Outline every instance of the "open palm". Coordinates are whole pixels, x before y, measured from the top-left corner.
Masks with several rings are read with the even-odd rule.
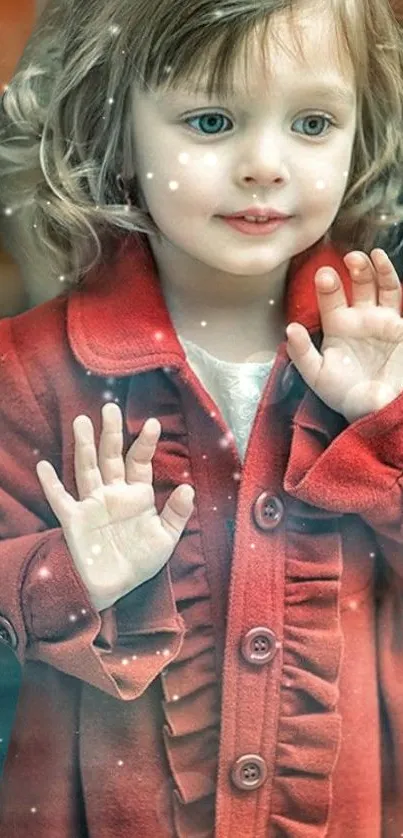
[[[293,323],[287,327],[288,344],[287,349],[289,356],[310,388],[331,408],[343,414],[350,422],[381,408],[394,399],[403,390],[403,319],[401,315],[402,291],[398,276],[384,251],[378,249],[371,251],[371,258],[357,251],[348,254],[343,258],[352,278],[352,307],[348,305],[341,279],[335,270],[329,267],[321,268],[315,277],[323,334],[323,340],[319,353],[313,344],[307,331],[301,324]]]
[[[102,409],[103,420],[98,457],[95,446],[93,425],[88,416],[78,416],[73,423],[75,442],[75,476],[79,500],[75,500],[66,490],[49,461],[41,461],[37,466],[37,473],[47,500],[62,526],[65,538],[74,562],[90,594],[91,600],[98,610],[103,610],[159,572],[171,555],[192,512],[193,489],[187,484],[181,484],[171,493],[161,513],[157,512],[152,481],[152,460],[161,430],[158,420],[149,418],[127,453],[125,461],[122,456],[123,435],[121,410],[115,403],[108,403]]]

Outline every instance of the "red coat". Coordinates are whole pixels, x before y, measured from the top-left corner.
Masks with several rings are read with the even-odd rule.
[[[95,271],[82,290],[0,323],[0,537],[0,610],[3,641],[13,646],[25,669],[14,730],[2,783],[0,835],[5,838],[248,838],[396,838],[403,832],[403,561],[402,538],[403,396],[350,426],[310,391],[290,363],[283,343],[257,412],[243,467],[233,444],[222,444],[227,429],[218,409],[187,364],[157,283],[149,250],[140,251],[131,239],[114,267]],[[89,414],[99,433],[101,404],[118,398],[125,416],[125,451],[148,416],[158,416],[164,429],[153,461],[158,510],[176,485],[187,480],[195,487],[195,511],[166,569],[99,616],[92,607],[42,492],[33,467],[38,459],[50,459],[73,494],[72,421],[78,413]],[[285,320],[299,320],[321,339],[313,278],[319,264],[332,264],[340,269],[350,301],[349,279],[338,254],[318,248],[294,263],[288,279]]]

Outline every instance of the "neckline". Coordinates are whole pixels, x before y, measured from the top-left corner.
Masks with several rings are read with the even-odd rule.
[[[275,360],[275,356],[270,360],[262,362],[230,362],[219,359],[206,350],[202,347],[190,340],[182,337],[178,333],[178,338],[184,346],[197,351],[201,355],[219,364],[224,367],[249,370],[254,371],[266,369],[272,366]]]

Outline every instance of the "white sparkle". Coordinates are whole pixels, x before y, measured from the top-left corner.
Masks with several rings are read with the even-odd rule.
[[[275,305],[275,301],[274,299],[270,299],[269,301],[269,305],[271,306]]]
[[[6,207],[4,210],[4,215],[7,216],[11,216],[13,213],[13,209],[10,207]]]
[[[189,477],[189,473],[188,471],[184,471],[182,474],[182,476],[185,480],[186,479]]]
[[[221,10],[214,10],[213,15],[213,16],[217,18],[221,18],[223,15],[223,11]]]
[[[162,341],[164,336],[162,332],[160,331],[154,333],[154,339],[159,342]]]
[[[241,477],[240,473],[238,472],[234,472],[232,476],[234,481],[240,481]]]
[[[84,617],[87,613],[87,610],[85,609],[81,609],[81,613]]]
[[[106,383],[108,386],[112,386],[115,384],[116,380],[114,377],[110,377],[106,378]]]
[[[388,217],[384,212],[382,215],[381,213],[381,217],[380,215],[382,221],[386,221],[388,218]]]
[[[320,179],[316,181],[316,187],[318,190],[322,190],[325,189],[326,185],[326,182],[322,179]]]
[[[225,449],[229,447],[230,443],[234,440],[234,436],[232,432],[228,431],[219,441],[219,444],[220,448]]]
[[[217,511],[217,506],[213,506],[212,510],[213,508],[213,511]]]
[[[175,701],[179,700],[179,696],[178,694],[174,694],[172,697],[172,700]]]
[[[120,26],[114,24],[109,27],[109,31],[111,35],[117,35],[119,34],[121,30]]]
[[[92,374],[90,370],[86,370],[86,374],[87,376],[91,376]]]
[[[118,760],[117,763],[118,766],[121,767],[124,765],[124,761],[122,760]]]
[[[2,87],[3,92],[7,92],[9,88],[9,85],[7,84],[3,84]]]
[[[180,163],[184,165],[188,163],[189,161],[189,155],[187,152],[183,152],[179,154],[178,159]]]
[[[170,655],[170,651],[167,647],[166,649],[164,649],[162,653],[164,657],[166,657]]]
[[[200,324],[203,328],[207,326],[207,321],[203,320]]]
[[[47,579],[52,575],[47,567],[42,567],[39,571],[38,576],[43,579]]]
[[[64,282],[65,280],[65,276],[63,275],[59,275],[59,280],[60,282]]]
[[[373,552],[372,551],[369,555],[371,559],[374,559],[376,554]]]
[[[164,73],[168,74],[172,71],[172,67],[170,65],[166,65],[164,68]]]
[[[160,649],[159,651],[158,649],[156,652],[156,655],[160,655],[161,653]]]
[[[77,615],[73,614],[70,614],[69,617],[69,621],[73,623],[77,621]]]
[[[132,660],[137,660],[137,655],[132,655]]]
[[[38,456],[39,454],[39,449],[34,449],[33,452],[34,456]]]
[[[102,395],[104,400],[109,401],[113,400],[114,396],[114,395],[113,391],[109,390],[105,390]]]
[[[37,807],[31,807],[30,811],[32,812],[30,813],[36,813],[37,811]]]
[[[48,199],[48,201],[46,201],[46,203],[49,207],[51,204],[51,203]]]
[[[228,500],[231,500],[232,499],[232,495],[228,495]]]
[[[348,605],[348,607],[351,609],[349,610],[356,611],[358,608],[358,604],[356,600],[351,600]]]
[[[202,457],[203,460],[206,460],[207,459],[207,455],[205,454],[203,454]]]
[[[153,179],[154,175],[154,173],[150,172],[149,171],[146,175],[147,179]]]
[[[121,662],[123,666],[127,666],[129,664],[129,660],[127,658],[123,658]]]
[[[176,191],[179,187],[179,183],[176,181],[170,181],[169,184],[169,189],[172,191]]]
[[[35,228],[36,230],[38,226],[35,222],[33,225],[34,230]]]
[[[210,413],[210,417],[213,418],[217,417],[216,416],[216,412],[215,411],[211,411]]]
[[[255,549],[256,546],[255,543],[253,543],[250,545],[251,549]]]
[[[217,155],[211,152],[209,152],[205,154],[203,159],[205,164],[208,165],[213,166],[217,164]]]
[[[94,563],[94,559],[90,557],[86,559],[86,561],[87,565],[92,566]]]
[[[114,98],[112,97],[111,96],[108,100],[108,104],[111,105],[114,103]]]

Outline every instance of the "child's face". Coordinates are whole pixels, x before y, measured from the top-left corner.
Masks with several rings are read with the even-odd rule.
[[[161,244],[152,243],[159,267],[164,268],[163,259],[178,268],[203,270],[203,277],[221,272],[237,277],[286,273],[291,258],[319,240],[329,228],[337,215],[347,184],[356,127],[356,98],[353,71],[346,55],[343,69],[339,68],[331,19],[326,9],[302,7],[298,18],[303,28],[303,56],[284,52],[274,41],[271,47],[271,76],[265,79],[258,47],[254,50],[248,91],[243,77],[241,61],[237,72],[234,97],[224,101],[191,92],[135,92],[135,134],[137,174],[143,200],[162,234]],[[233,228],[221,218],[255,206],[274,209],[291,217],[276,230],[256,236],[247,235]],[[292,44],[286,17],[271,19],[285,43]],[[337,97],[338,87],[344,91],[346,99]]]

